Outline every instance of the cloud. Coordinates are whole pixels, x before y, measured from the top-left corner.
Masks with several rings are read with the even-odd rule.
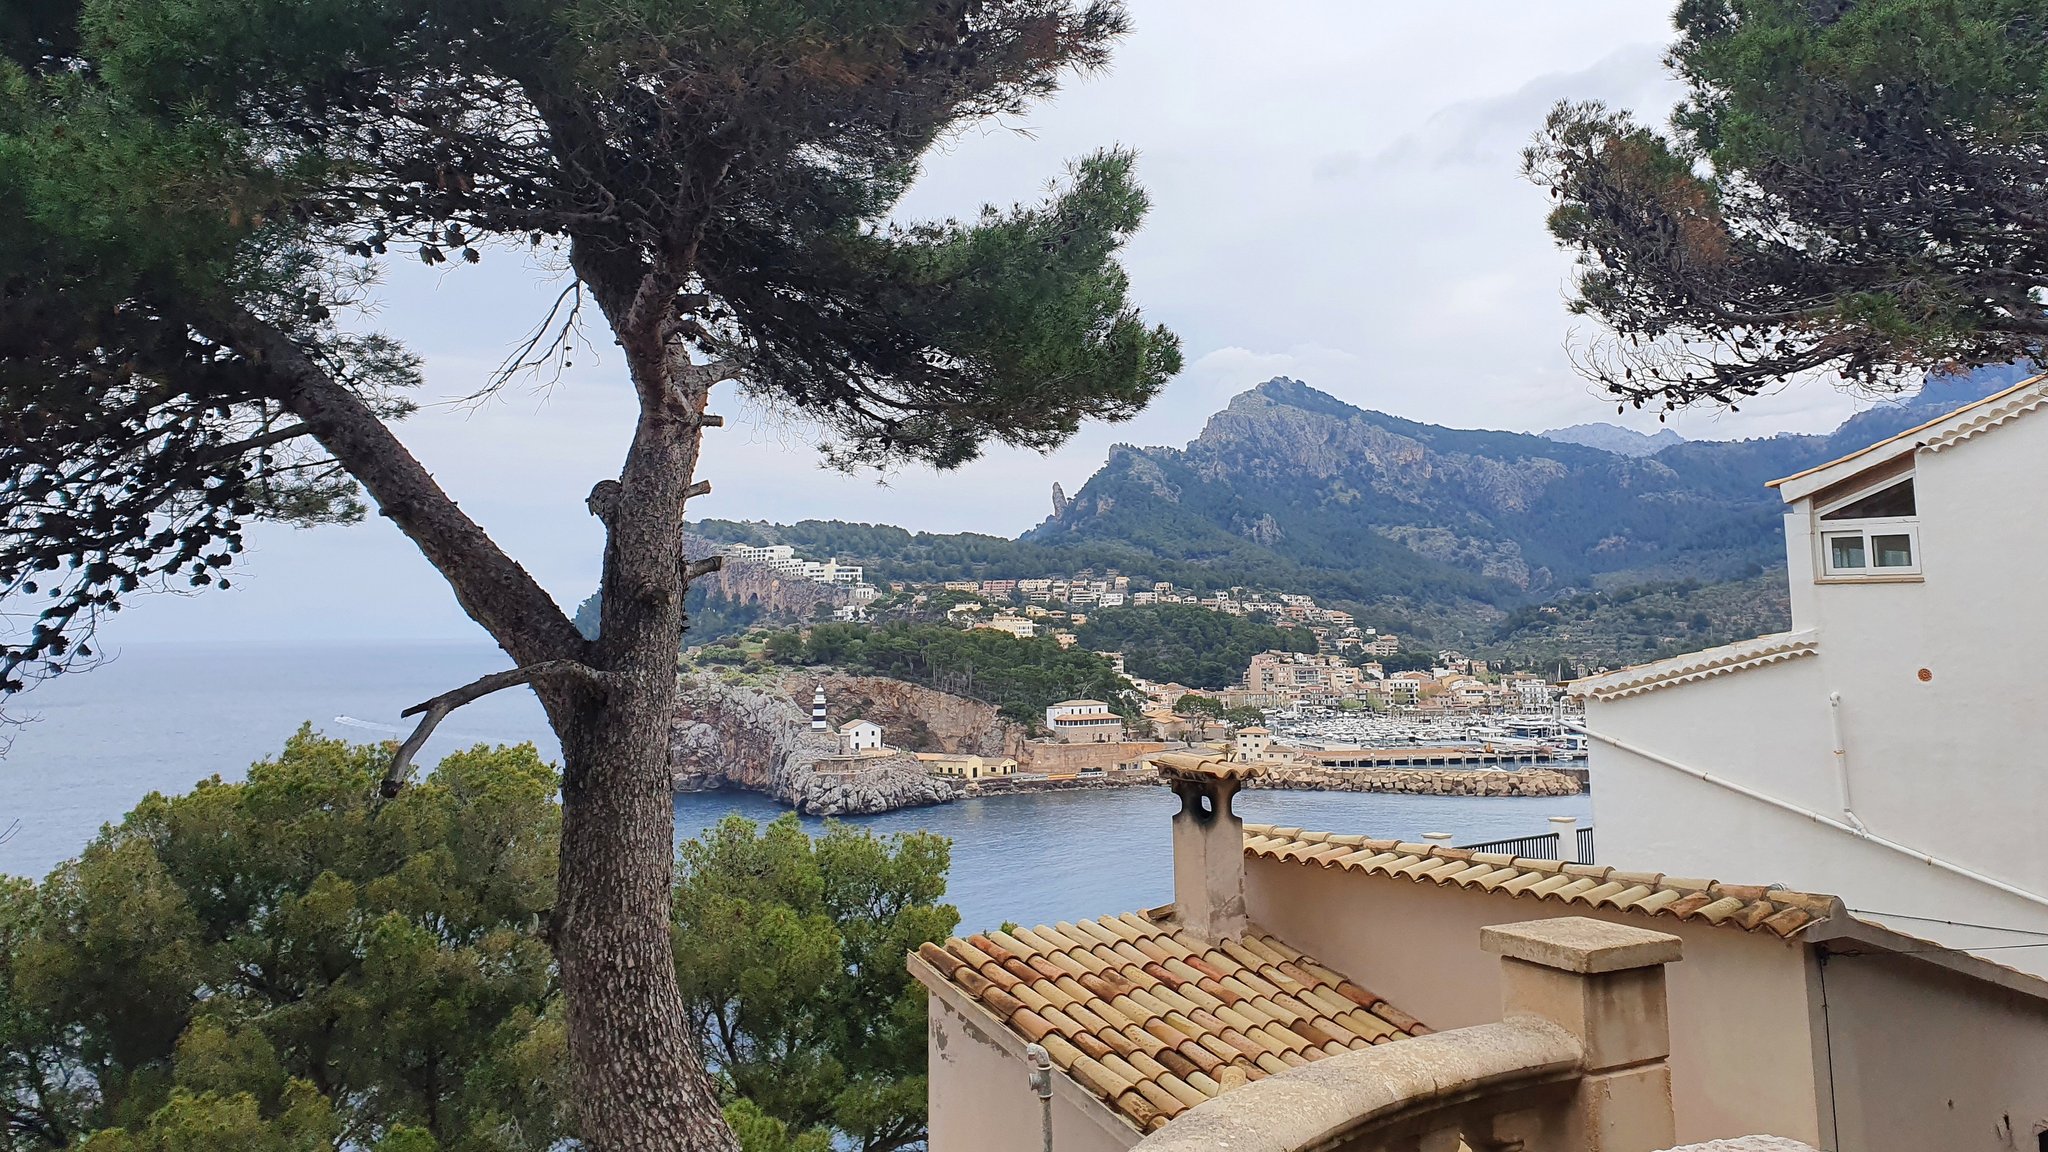
[[[1154,211],[1126,254],[1136,300],[1184,338],[1189,366],[1148,411],[1126,425],[1092,426],[1052,455],[998,449],[956,473],[850,477],[819,469],[814,434],[721,391],[715,405],[731,422],[708,439],[701,473],[715,485],[693,515],[784,520],[818,517],[1013,534],[1044,518],[1055,479],[1072,491],[1096,469],[1111,442],[1183,444],[1235,393],[1276,375],[1293,376],[1355,403],[1418,420],[1527,430],[1617,417],[1569,366],[1568,263],[1543,232],[1544,197],[1518,176],[1519,152],[1556,99],[1598,97],[1660,116],[1674,96],[1655,60],[1668,33],[1667,6],[1622,0],[1527,6],[1472,0],[1394,6],[1315,0],[1251,9],[1233,0],[1132,0],[1137,26],[1108,73],[1073,82],[1050,104],[949,138],[900,209],[904,218],[972,214],[984,203],[1034,199],[1072,158],[1115,143],[1136,148]],[[495,252],[473,269],[393,265],[379,322],[427,357],[430,403],[399,432],[448,490],[563,602],[572,605],[596,584],[600,538],[581,502],[594,481],[616,475],[634,420],[631,398],[609,338],[593,317],[589,347],[550,389],[522,384],[471,410],[446,403],[476,389],[561,291],[559,274]],[[478,635],[435,574],[388,522],[376,517],[357,528],[261,531],[234,592],[137,603],[112,638]],[[1746,435],[1830,425],[1852,406],[1825,388],[1757,400],[1738,415],[1684,414],[1676,424],[1688,436]]]

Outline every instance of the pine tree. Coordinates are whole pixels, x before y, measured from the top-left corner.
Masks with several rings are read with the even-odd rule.
[[[717,563],[681,552],[686,502],[709,488],[696,474],[711,389],[724,381],[824,429],[837,465],[964,464],[990,441],[1050,450],[1088,420],[1132,416],[1180,365],[1176,340],[1131,307],[1116,255],[1147,209],[1127,151],[1083,158],[1051,198],[962,220],[900,225],[890,217],[932,143],[963,125],[1028,108],[1067,75],[1102,67],[1127,18],[1113,0],[389,0],[248,5],[240,0],[0,0],[0,212],[15,223],[0,238],[0,452],[9,486],[0,535],[0,588],[50,605],[5,648],[5,688],[91,661],[90,627],[128,594],[169,582],[222,586],[249,519],[351,520],[373,507],[411,539],[517,667],[424,704],[428,722],[483,692],[530,683],[563,745],[563,846],[550,934],[565,990],[581,1139],[598,1152],[731,1148],[678,998],[668,923],[673,834],[665,753],[687,582]],[[540,586],[448,497],[391,431],[421,368],[405,349],[337,321],[365,297],[364,271],[386,257],[474,263],[506,241],[557,246],[574,275],[556,322],[596,309],[621,349],[640,409],[619,475],[598,481],[587,503],[607,528],[598,636],[588,641]],[[563,347],[551,326],[516,362],[543,365]]]

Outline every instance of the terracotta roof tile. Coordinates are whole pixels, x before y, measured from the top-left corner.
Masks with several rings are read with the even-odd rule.
[[[1603,866],[1528,859],[1415,843],[1332,836],[1298,829],[1246,824],[1244,845],[1247,855],[1490,892],[1618,910],[1648,917],[1665,917],[1734,927],[1788,938],[1822,920],[1845,914],[1837,897],[1762,886],[1720,884],[1712,880],[1672,877],[1656,872],[1627,872]],[[1272,981],[1276,975],[1294,976],[1267,958],[1253,964],[1250,958],[1261,946],[1285,950],[1285,945],[1264,937],[1241,964],[1249,976]],[[1300,967],[1348,998],[1358,999],[1336,983],[1342,978],[1305,962]],[[1354,843],[1358,846],[1345,853],[1324,854],[1321,850],[1330,843]],[[1388,1019],[1388,1013],[1367,1003],[1378,1017]]]
[[[1174,923],[1127,914],[1120,917],[984,934],[921,946],[916,956],[1027,1040],[1044,1045],[1057,1066],[1141,1131],[1149,1131],[1221,1091],[1327,1056],[1427,1031],[1413,1018],[1273,937],[1257,932],[1213,946],[1185,935]]]

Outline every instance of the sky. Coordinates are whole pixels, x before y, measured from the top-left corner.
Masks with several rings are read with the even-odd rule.
[[[715,490],[690,505],[691,516],[781,521],[830,518],[1015,536],[1048,516],[1052,483],[1078,490],[1115,442],[1182,445],[1232,396],[1278,374],[1294,377],[1355,404],[1423,422],[1529,431],[1600,419],[1655,430],[1655,418],[1621,417],[1572,370],[1568,349],[1588,335],[1565,310],[1571,266],[1542,229],[1547,196],[1518,175],[1519,154],[1556,100],[1598,98],[1661,120],[1677,96],[1659,61],[1670,32],[1668,5],[1634,0],[1579,0],[1533,5],[1494,0],[1441,0],[1421,5],[1361,5],[1352,0],[1280,0],[1256,7],[1222,0],[1128,0],[1136,25],[1107,72],[1077,80],[1027,116],[975,126],[943,144],[898,212],[902,219],[972,215],[983,204],[1038,200],[1071,160],[1112,144],[1134,148],[1154,209],[1124,255],[1137,304],[1181,335],[1188,367],[1143,414],[1122,425],[1089,427],[1053,455],[997,450],[956,472],[845,476],[820,469],[813,433],[777,422],[726,389],[713,402],[728,426],[709,434],[701,471]],[[569,609],[596,586],[601,540],[582,503],[593,482],[617,473],[634,416],[620,361],[599,321],[559,381],[516,383],[482,406],[460,404],[541,318],[564,284],[559,273],[495,251],[473,268],[392,263],[369,322],[401,338],[426,359],[424,406],[398,433],[452,495]],[[140,598],[102,633],[103,646],[169,640],[483,639],[436,574],[390,524],[376,517],[353,527],[259,529],[227,592]],[[1856,405],[1827,386],[1805,386],[1747,403],[1740,414],[1685,412],[1672,425],[1689,437],[1715,439],[1832,429]]]

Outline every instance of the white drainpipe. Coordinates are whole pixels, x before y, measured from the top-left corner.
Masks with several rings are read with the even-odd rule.
[[[2048,907],[2048,898],[1878,835],[1730,780],[1683,764],[1623,740],[1595,731],[1588,727],[1585,732],[1589,738],[1650,762],[1847,834],[1858,839],[1921,862],[1931,867],[1989,887],[2038,906]]]
[[[1853,812],[1846,748],[1841,717],[1841,696],[1839,692],[1829,692],[1828,701],[1833,746],[1832,753],[1836,774],[1841,808],[1848,824],[1860,833],[1867,833],[1867,829],[1863,823]]]

